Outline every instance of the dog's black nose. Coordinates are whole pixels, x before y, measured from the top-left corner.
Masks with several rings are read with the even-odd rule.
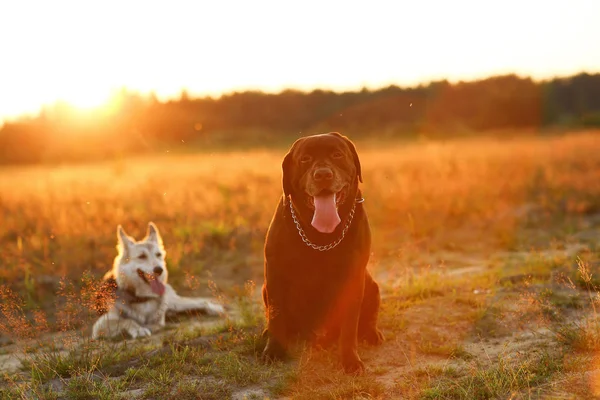
[[[333,179],[333,171],[329,168],[323,167],[315,170],[313,174],[314,181],[331,180]]]
[[[161,275],[163,271],[163,268],[158,266],[155,266],[153,270],[156,275]]]

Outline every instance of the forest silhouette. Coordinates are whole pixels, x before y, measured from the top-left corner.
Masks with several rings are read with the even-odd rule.
[[[301,135],[334,130],[343,132],[355,138],[413,138],[418,137],[447,138],[490,133],[512,135],[557,127],[570,129],[600,127],[600,74],[582,74],[538,82],[512,74],[453,84],[444,80],[409,88],[394,86],[373,90],[338,92],[319,90],[307,92],[288,89],[274,95],[257,91],[234,92],[217,98],[207,97],[193,98],[184,91],[177,100],[160,101],[153,95],[142,95],[124,90],[116,93],[106,109],[82,111],[60,102],[44,107],[37,116],[6,122],[0,130],[0,164],[10,164],[60,162],[104,159],[186,146],[190,149],[275,145],[285,143]]]

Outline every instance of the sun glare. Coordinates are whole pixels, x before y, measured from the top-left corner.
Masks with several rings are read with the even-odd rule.
[[[109,96],[100,97],[96,97],[85,94],[80,95],[82,96],[77,96],[67,99],[66,102],[77,110],[86,111],[94,110],[108,105],[109,100]]]
[[[84,87],[72,88],[60,99],[77,110],[82,111],[90,111],[106,107],[109,105],[112,95],[110,91],[99,89],[93,90],[95,89],[85,86]]]

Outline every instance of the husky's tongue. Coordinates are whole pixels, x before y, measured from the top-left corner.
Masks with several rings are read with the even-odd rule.
[[[159,295],[163,295],[165,288],[164,284],[157,279],[152,279],[151,281],[150,279],[150,284],[151,290],[155,293]]]
[[[324,233],[332,233],[341,221],[336,208],[336,194],[328,194],[326,195],[313,196],[315,210],[311,224],[317,231]]]

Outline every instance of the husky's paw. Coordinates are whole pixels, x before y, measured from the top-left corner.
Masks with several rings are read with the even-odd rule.
[[[163,329],[166,325],[164,321],[159,321],[156,323],[152,323],[154,324],[147,325],[147,328],[153,333],[157,332]]]
[[[165,314],[163,314],[157,318],[153,318],[145,322],[147,323],[145,324],[151,326],[150,330],[153,331],[162,328],[166,325],[165,316]]]
[[[127,328],[127,333],[134,339],[138,337],[146,337],[151,335],[151,330],[145,327],[139,326],[137,327],[132,327],[128,329]]]
[[[210,302],[206,302],[205,307],[205,311],[207,315],[216,316],[221,315],[225,313],[225,308],[221,304]]]

